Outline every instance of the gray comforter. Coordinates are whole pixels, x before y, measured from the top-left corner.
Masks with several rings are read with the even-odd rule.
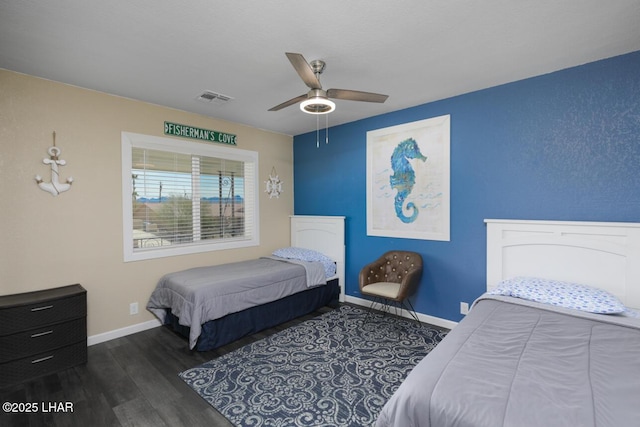
[[[147,304],[147,309],[153,313],[164,323],[167,308],[171,309],[172,313],[178,317],[180,324],[190,327],[189,346],[193,349],[201,332],[201,324],[257,305],[264,304],[304,290],[311,286],[327,283],[324,268],[321,263],[271,257],[213,266],[195,268],[167,274],[160,279]]]
[[[615,427],[640,425],[640,320],[622,316],[598,315],[551,307],[510,297],[484,296],[439,345],[418,364],[384,407],[376,423],[376,427],[441,427],[456,426],[483,427],[576,426]]]

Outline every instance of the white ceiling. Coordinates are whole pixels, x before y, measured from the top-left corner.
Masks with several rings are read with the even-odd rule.
[[[329,115],[329,126],[336,125],[598,60],[640,50],[640,0],[318,0],[109,0],[0,0],[0,68],[240,123],[293,136],[316,129],[316,117],[303,113],[294,105],[273,113],[266,110],[308,90],[285,56],[285,52],[302,53],[308,61],[322,58],[328,64],[321,80],[324,88],[350,89],[388,94],[390,98],[383,104],[336,100],[337,110]],[[196,99],[206,89],[234,98],[225,105],[206,104]]]

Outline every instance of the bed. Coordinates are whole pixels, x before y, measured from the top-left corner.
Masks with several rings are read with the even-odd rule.
[[[160,279],[147,304],[147,309],[156,315],[161,322],[188,338],[190,348],[199,351],[208,351],[237,340],[242,337],[277,325],[306,314],[326,305],[335,305],[340,301],[344,301],[344,217],[330,216],[291,216],[291,246],[277,250],[271,254],[255,259],[219,265],[200,267],[167,274]]]
[[[640,224],[616,223],[487,220],[487,292],[475,301],[470,312],[447,336],[440,344],[417,365],[383,408],[376,422],[376,427],[518,426],[592,426],[599,427],[640,425],[640,323],[637,310],[640,306]]]

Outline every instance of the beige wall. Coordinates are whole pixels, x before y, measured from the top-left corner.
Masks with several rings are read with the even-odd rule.
[[[152,320],[153,316],[143,308],[158,278],[168,272],[198,266],[253,258],[264,255],[289,242],[289,216],[293,211],[293,160],[292,137],[224,121],[40,79],[0,69],[0,237],[0,295],[43,289],[76,283],[82,284],[88,290],[88,332],[90,336]],[[260,247],[221,251],[138,262],[123,263],[122,222],[121,131],[163,136],[163,121],[168,121],[237,134],[238,148],[259,151],[260,213]],[[50,169],[42,161],[53,142],[51,133],[56,130],[56,145],[67,165],[60,168],[61,182],[71,175],[75,180],[71,190],[55,197],[39,189],[33,178],[37,173],[50,182]],[[264,191],[264,183],[274,165],[284,184],[284,194],[271,200]],[[129,315],[130,302],[139,302],[139,315]]]

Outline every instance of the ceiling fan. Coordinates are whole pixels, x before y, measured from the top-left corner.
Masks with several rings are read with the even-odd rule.
[[[335,104],[328,98],[381,103],[385,102],[389,96],[375,93],[341,89],[333,89],[323,90],[318,77],[322,74],[326,64],[323,60],[315,60],[308,63],[302,55],[297,53],[286,53],[286,55],[297,72],[306,85],[310,88],[309,92],[291,99],[269,109],[268,111],[276,111],[297,103],[301,102],[300,107],[302,111],[312,114],[326,114],[332,112],[335,108]]]

